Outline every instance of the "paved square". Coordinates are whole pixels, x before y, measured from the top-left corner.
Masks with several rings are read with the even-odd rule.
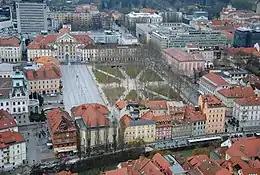
[[[69,112],[72,107],[75,106],[86,103],[97,103],[104,104],[104,102],[96,84],[91,75],[86,65],[61,65],[62,80],[63,86],[63,98],[65,109],[65,110]]]

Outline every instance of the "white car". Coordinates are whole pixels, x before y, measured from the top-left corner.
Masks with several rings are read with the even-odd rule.
[[[51,97],[56,97],[58,95],[54,94],[50,94]]]

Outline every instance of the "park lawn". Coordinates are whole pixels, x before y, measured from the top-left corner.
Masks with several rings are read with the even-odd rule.
[[[113,75],[119,78],[125,78],[119,69],[120,68],[108,66],[96,66],[96,69],[99,69],[103,71]]]
[[[151,81],[149,82],[159,81],[163,81],[161,77],[159,76],[158,75],[156,72],[150,69],[148,69],[144,71],[140,78],[140,81],[144,82]]]
[[[165,85],[161,86],[157,87],[159,86],[151,86],[147,88],[152,91],[157,92],[157,93],[167,97],[170,99],[176,99],[178,98],[178,94],[168,85]]]
[[[103,92],[104,92],[108,100],[111,105],[115,104],[116,102],[121,96],[125,90],[125,88],[123,87],[119,87],[115,88],[103,88]]]
[[[138,97],[136,90],[132,90],[126,95],[125,99],[128,100],[136,100]]]
[[[166,100],[160,96],[158,96],[146,91],[143,91],[144,96],[148,99],[151,100]]]
[[[142,71],[143,67],[141,66],[127,66],[125,69],[126,74],[132,79],[136,78],[138,74]]]
[[[95,74],[96,80],[99,82],[97,83],[104,84],[117,83],[121,83],[119,82],[121,81],[113,77],[107,75],[96,70],[93,70],[94,76]]]

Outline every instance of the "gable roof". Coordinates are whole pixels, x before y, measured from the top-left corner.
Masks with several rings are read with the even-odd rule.
[[[201,165],[203,162],[211,160],[210,159],[207,155],[203,154],[201,155],[196,155],[189,157],[188,157],[183,166],[183,167],[185,170],[189,170],[193,168],[195,168]]]
[[[5,132],[0,132],[0,148],[6,148],[10,146],[11,145],[23,142],[25,142],[24,138],[23,137],[19,132],[9,131],[3,131]]]
[[[241,140],[235,142],[226,152],[230,157],[236,157],[249,158],[253,157],[260,156],[260,138],[249,138]]]
[[[73,117],[81,117],[85,122],[88,127],[107,126],[109,126],[109,119],[105,117],[110,113],[110,112],[107,107],[101,104],[94,103],[92,104],[83,104],[72,108],[71,111]]]
[[[47,118],[49,125],[48,124],[50,132],[52,133],[64,131],[76,131],[75,125],[73,121],[69,115],[69,113],[65,111],[60,108],[57,108],[53,109],[47,113]]]
[[[219,93],[225,97],[230,98],[237,98],[250,97],[255,96],[255,94],[253,88],[251,86],[247,87],[243,87],[237,86],[238,87],[234,87],[226,88],[218,90],[218,94]]]
[[[160,110],[167,109],[167,105],[166,100],[144,100],[139,103],[145,105],[152,110]]]
[[[202,79],[207,80],[209,80],[211,84],[212,82],[213,84],[213,85],[217,87],[217,86],[226,85],[229,83],[220,76],[216,74],[212,73],[209,73],[205,75],[202,77]]]
[[[0,40],[0,46],[6,46],[19,47],[20,45],[20,40],[18,38],[14,37],[1,37]]]
[[[2,109],[0,111],[0,130],[6,129],[14,127],[18,126],[17,125],[17,124],[13,117],[6,111]]]

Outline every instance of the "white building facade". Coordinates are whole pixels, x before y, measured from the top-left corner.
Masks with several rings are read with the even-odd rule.
[[[255,130],[259,129],[260,123],[260,101],[259,97],[249,97],[247,98],[237,99],[234,101],[233,116],[239,123],[239,127],[238,128],[240,131]]]
[[[19,38],[13,37],[3,37],[1,38],[0,39],[0,58],[2,62],[12,62],[10,63],[20,62],[22,57],[22,45]]]

